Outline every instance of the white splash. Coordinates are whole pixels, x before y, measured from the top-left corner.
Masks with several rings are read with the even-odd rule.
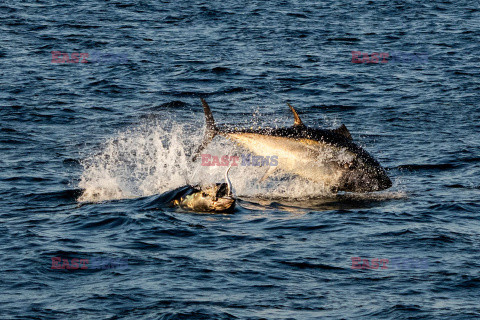
[[[167,191],[186,184],[191,165],[186,154],[187,147],[200,138],[196,137],[193,141],[188,141],[184,126],[176,125],[168,130],[163,128],[169,127],[165,123],[152,122],[141,125],[135,128],[129,129],[106,141],[99,152],[88,157],[82,162],[84,169],[79,186],[85,190],[78,201],[99,201],[146,196]]]

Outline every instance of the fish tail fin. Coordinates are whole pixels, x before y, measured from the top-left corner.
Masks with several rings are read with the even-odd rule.
[[[211,111],[209,106],[206,101],[202,98],[201,99],[205,115],[206,128],[202,142],[193,155],[192,160],[192,161],[196,161],[201,151],[203,151],[206,147],[213,139],[218,133],[218,130],[216,126],[215,127],[215,122]]]

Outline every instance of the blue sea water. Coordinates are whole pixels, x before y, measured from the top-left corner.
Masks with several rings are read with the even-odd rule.
[[[0,304],[0,319],[471,319],[480,317],[480,217],[480,147],[479,74],[480,4],[476,1],[245,1],[23,1],[3,0],[0,4]],[[222,215],[189,213],[163,205],[158,195],[188,183],[222,181],[224,167],[203,167],[189,162],[189,155],[202,139],[204,121],[199,97],[207,99],[218,123],[246,127],[291,125],[293,118],[285,102],[292,102],[307,126],[329,128],[345,124],[356,141],[384,164],[394,184],[391,189],[377,193],[327,195],[318,187],[296,177],[275,179],[263,184],[257,181],[263,174],[260,168],[233,168],[231,178],[239,198],[235,213]],[[352,63],[351,51],[412,54],[428,53],[428,61],[401,61],[382,63]],[[102,268],[52,269],[53,258],[109,261]],[[95,63],[52,63],[52,51],[96,55]],[[387,268],[356,269],[352,259],[390,259]],[[219,137],[207,151],[219,155],[243,152]]]

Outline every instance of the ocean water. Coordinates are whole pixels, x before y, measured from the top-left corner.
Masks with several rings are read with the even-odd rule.
[[[0,266],[0,319],[471,319],[480,317],[480,217],[480,153],[479,68],[480,4],[475,1],[355,1],[82,1],[3,1],[0,5]],[[327,194],[322,187],[296,177],[278,177],[259,184],[263,168],[234,167],[230,176],[239,198],[234,214],[193,214],[166,206],[160,195],[187,183],[221,182],[225,167],[203,167],[188,160],[203,136],[204,119],[199,97],[207,99],[218,123],[243,127],[288,126],[294,121],[286,101],[295,105],[305,125],[331,129],[345,123],[355,141],[371,153],[387,170],[394,187],[370,194]],[[352,64],[352,51],[390,54],[386,62]],[[237,154],[244,151],[219,137],[207,150],[212,154]]]

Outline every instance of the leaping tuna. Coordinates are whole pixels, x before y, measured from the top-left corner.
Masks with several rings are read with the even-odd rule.
[[[201,99],[204,110],[206,122],[206,129],[203,141],[192,158],[194,162],[200,153],[213,139],[217,135],[223,136],[237,143],[256,155],[263,156],[278,155],[278,166],[269,168],[264,177],[265,179],[277,169],[291,173],[321,184],[333,192],[343,191],[352,192],[365,192],[378,191],[390,188],[392,183],[385,170],[370,154],[361,147],[354,143],[351,135],[344,124],[335,130],[310,128],[304,125],[293,106],[288,104],[294,116],[294,126],[283,128],[237,129],[226,127],[220,128],[216,126],[209,106],[205,100]]]

